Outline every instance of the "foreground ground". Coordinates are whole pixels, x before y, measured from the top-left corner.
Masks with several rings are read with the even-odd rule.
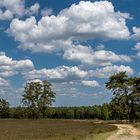
[[[140,140],[140,125],[138,124],[134,126],[129,124],[110,124],[106,122],[97,121],[85,120],[0,120],[0,140]]]
[[[0,120],[0,140],[104,140],[108,135],[110,131],[116,130],[116,126],[110,125],[106,123],[99,123],[94,121],[90,121],[70,120]]]
[[[107,140],[140,140],[140,129],[137,128],[133,128],[135,127],[129,124],[113,124],[118,127],[118,130],[111,135]]]

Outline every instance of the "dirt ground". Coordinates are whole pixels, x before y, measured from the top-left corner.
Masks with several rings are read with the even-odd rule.
[[[107,140],[140,140],[140,130],[137,129],[132,126],[133,125],[127,124],[114,124],[118,127],[118,131],[117,131],[110,136]]]

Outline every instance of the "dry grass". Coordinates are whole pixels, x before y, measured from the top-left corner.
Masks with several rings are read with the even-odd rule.
[[[93,121],[83,121],[63,120],[0,120],[0,140],[87,140],[91,138],[92,137],[93,138],[99,134],[106,132],[109,132],[115,130],[116,128],[115,126],[109,125],[105,123],[96,123]]]
[[[135,123],[134,126],[135,127],[139,129],[140,129],[140,123]]]

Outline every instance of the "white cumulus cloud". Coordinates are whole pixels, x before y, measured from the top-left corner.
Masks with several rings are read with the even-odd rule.
[[[39,3],[36,3],[30,7],[27,9],[26,9],[25,13],[28,15],[34,15],[34,14],[38,15],[38,14],[40,7]]]
[[[41,15],[44,16],[49,16],[53,14],[53,9],[49,8],[45,8],[41,10]]]
[[[131,49],[134,50],[137,52],[136,54],[136,58],[137,56],[139,59],[140,55],[140,42],[139,42],[134,46],[135,47]]]
[[[4,52],[0,52],[0,76],[5,77],[13,76],[14,75],[20,73],[18,72],[23,72],[32,70],[34,67],[34,66],[31,60],[27,59],[23,60],[20,60],[16,61],[18,60],[13,60],[13,59],[7,56],[6,56]]]
[[[80,4],[73,4],[71,7],[64,9],[57,15],[43,16],[38,22],[33,16],[24,20],[21,20],[17,18],[12,20],[10,27],[8,31],[15,39],[16,40],[20,42],[20,48],[26,50],[28,49],[34,52],[44,52],[44,50],[46,50],[45,52],[50,52],[49,50],[53,51],[58,50],[55,48],[59,48],[60,41],[61,42],[66,42],[73,41],[94,39],[98,38],[103,39],[128,39],[130,34],[130,33],[126,25],[126,19],[129,19],[129,14],[127,13],[115,12],[114,7],[111,2],[105,1],[92,2],[88,1],[82,1],[78,3]],[[64,47],[63,44],[61,49]],[[67,45],[64,46],[67,47]],[[61,43],[64,44],[66,43]]]
[[[99,78],[107,78],[113,74],[117,73],[122,71],[127,73],[127,74],[131,75],[135,72],[134,71],[130,66],[119,65],[121,66],[113,65],[112,66],[108,66],[101,68],[97,68],[97,69],[92,71],[92,75]]]
[[[94,80],[90,81],[91,80],[82,80],[81,83],[83,86],[92,87],[99,87],[100,86],[98,82]]]
[[[133,29],[134,35],[133,33],[132,38],[137,39],[135,40],[140,40],[140,27],[133,27]]]
[[[0,0],[0,20],[9,20],[16,16],[21,17],[24,15],[30,15],[37,14],[40,7],[41,6],[37,3],[36,3],[30,7],[26,9],[25,6],[25,0],[9,0],[11,1],[7,0]]]
[[[9,81],[4,79],[0,77],[0,87],[3,88],[1,87],[6,87],[10,86],[10,82]]]
[[[61,66],[57,67],[53,69],[47,69],[43,68],[45,69],[35,70],[35,69],[24,74],[24,77],[27,79],[46,79],[51,80],[68,81],[80,79],[87,77],[90,74],[86,71],[82,70],[76,66],[71,67],[65,66]]]
[[[125,55],[118,55],[111,51],[100,50],[98,51],[93,51],[90,47],[79,45],[73,45],[73,46],[65,50],[64,53],[63,58],[68,60],[79,61],[84,64],[94,65],[101,66],[111,65],[113,61],[114,62],[130,62],[131,60],[131,58],[129,56]]]

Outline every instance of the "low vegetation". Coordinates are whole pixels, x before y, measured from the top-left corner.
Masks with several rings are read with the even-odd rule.
[[[77,120],[78,121],[70,120],[43,120],[37,119],[39,120],[0,120],[0,139],[5,140],[86,140],[84,139],[89,140],[92,138],[92,140],[97,140],[95,139],[101,137],[103,133],[106,133],[111,131],[116,130],[116,127],[112,125],[110,125],[106,123],[98,123],[91,121],[86,121],[88,120],[83,121]],[[98,135],[99,133],[99,137]]]

